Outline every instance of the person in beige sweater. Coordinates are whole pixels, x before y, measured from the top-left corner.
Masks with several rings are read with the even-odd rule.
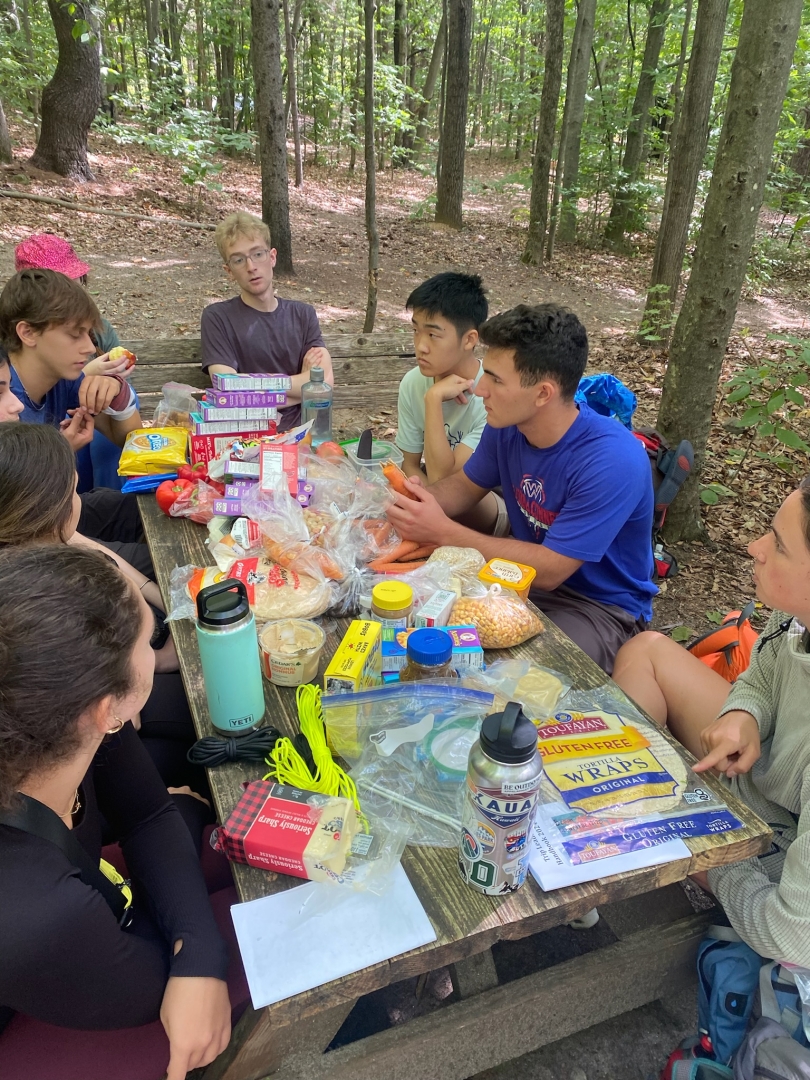
[[[774,612],[752,652],[750,666],[732,686],[671,639],[652,632],[642,633],[624,645],[617,656],[613,679],[662,726],[666,725],[682,744],[700,759],[695,771],[715,770],[735,793],[772,828],[774,836],[770,850],[763,855],[693,876],[716,896],[741,939],[763,957],[810,967],[810,637],[807,628],[810,623],[810,476],[782,503],[767,534],[749,545],[757,597]]]

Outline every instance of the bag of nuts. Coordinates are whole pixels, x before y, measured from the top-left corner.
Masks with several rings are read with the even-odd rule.
[[[462,597],[453,607],[449,621],[450,625],[473,624],[477,631],[483,649],[509,648],[520,644],[535,636],[544,629],[543,623],[531,609],[511,590],[505,590],[496,582],[480,597]]]

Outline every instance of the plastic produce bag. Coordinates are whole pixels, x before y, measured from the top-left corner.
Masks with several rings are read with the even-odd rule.
[[[215,501],[221,497],[218,491],[203,481],[199,479],[194,485],[182,493],[170,506],[169,513],[171,517],[187,517],[196,522],[206,524],[215,516],[213,506]]]
[[[332,589],[328,581],[279,566],[262,556],[235,560],[225,573],[218,567],[199,568],[191,565],[175,568],[170,575],[170,610],[167,621],[196,617],[196,597],[201,589],[229,577],[245,582],[250,604],[258,622],[290,618],[314,618],[328,609],[332,602]]]
[[[582,377],[575,395],[575,402],[586,404],[596,412],[602,415],[616,417],[626,428],[631,428],[632,418],[637,406],[636,395],[620,380],[609,372]]]
[[[395,684],[350,695],[324,695],[321,699],[327,735],[334,750],[350,765],[350,775],[355,782],[362,807],[373,815],[406,823],[411,829],[412,843],[451,847],[458,843],[460,816],[459,804],[466,774],[468,756],[485,716],[492,711],[493,694],[466,688],[459,683],[428,681],[419,683]]]
[[[478,581],[478,573],[485,564],[485,558],[476,549],[450,546],[440,546],[429,557],[427,561],[429,566],[433,566],[438,563],[449,566],[455,575],[459,577],[464,587]]]
[[[320,575],[335,581],[341,581],[349,568],[339,554],[313,543],[302,506],[285,491],[277,491],[271,496],[256,489],[250,490],[242,502],[243,509],[251,519],[257,522],[263,535],[262,547],[266,555],[279,565],[306,573]]]
[[[496,583],[479,596],[463,596],[453,607],[449,620],[451,625],[471,624],[475,626],[483,649],[509,648],[521,644],[543,631],[544,625],[538,616],[512,590],[504,589]]]
[[[199,403],[194,396],[195,387],[185,384],[170,382],[162,386],[162,396],[155,409],[153,420],[153,427],[181,427],[191,430],[195,426],[190,413],[199,411]]]

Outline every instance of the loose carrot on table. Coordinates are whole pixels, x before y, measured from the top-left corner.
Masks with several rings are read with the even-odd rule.
[[[369,565],[372,569],[376,568],[374,564],[386,564],[395,562],[405,556],[409,556],[413,552],[417,550],[420,546],[418,542],[409,540],[403,540],[391,550],[373,561]]]
[[[410,490],[406,484],[407,477],[401,469],[393,461],[386,461],[382,466],[382,472],[392,489],[396,492],[414,501],[418,501],[418,498]]]

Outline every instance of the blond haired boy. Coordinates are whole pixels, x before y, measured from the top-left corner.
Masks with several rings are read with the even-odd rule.
[[[201,319],[202,367],[209,373],[282,373],[292,376],[292,387],[287,396],[288,405],[281,413],[279,428],[284,431],[300,422],[301,387],[309,380],[309,370],[315,366],[323,368],[326,382],[333,385],[332,361],[323,340],[316,312],[312,306],[301,302],[277,297],[272,284],[277,252],[271,246],[270,230],[262,220],[244,211],[228,215],[216,228],[215,238],[226,273],[239,289],[239,295],[229,300],[211,304],[203,310]]]

